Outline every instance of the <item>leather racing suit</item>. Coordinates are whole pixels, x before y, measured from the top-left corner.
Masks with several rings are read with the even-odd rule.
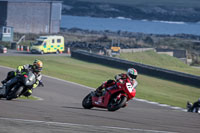
[[[128,82],[126,81],[129,80],[135,89],[137,87],[138,83],[136,80],[136,79],[129,78],[127,75],[128,74],[121,73],[123,74],[119,74],[115,76],[115,80],[111,80],[111,79],[106,81],[101,84],[101,86],[99,86],[96,90],[96,92],[97,96],[101,95],[103,89],[106,88],[107,88],[116,84],[116,82],[124,83]]]
[[[34,72],[33,65],[28,64],[21,66],[19,66],[17,68],[15,73],[15,71],[11,71],[8,73],[7,78],[3,81],[1,82],[6,83],[6,91],[5,95],[6,97],[8,93],[11,88],[12,85],[18,82],[18,77],[16,75],[25,73],[29,71],[31,71],[35,74],[36,78],[36,82],[33,84],[32,88],[28,89],[28,91],[23,95],[28,96],[30,96],[32,93],[32,89],[37,87],[40,83],[43,87],[43,83],[41,82],[42,76],[40,72]]]

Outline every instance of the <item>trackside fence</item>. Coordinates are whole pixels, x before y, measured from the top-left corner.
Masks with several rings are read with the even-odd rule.
[[[157,77],[163,79],[169,80],[180,83],[197,87],[200,89],[200,76],[197,76],[180,72],[169,70],[161,68],[143,64],[135,62],[125,60],[117,58],[110,57],[102,55],[99,55],[87,52],[86,51],[76,50],[77,51],[72,51],[71,56],[71,57],[82,60],[86,61],[100,64],[110,66],[116,68],[127,70],[128,68],[133,67],[137,70],[139,74],[149,75],[150,76]]]

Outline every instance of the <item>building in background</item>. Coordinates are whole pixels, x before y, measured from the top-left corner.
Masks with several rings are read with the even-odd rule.
[[[12,27],[14,28],[14,32],[23,33],[58,33],[60,30],[61,14],[62,6],[62,2],[60,1],[53,1],[47,0],[49,1],[39,0],[0,0],[0,26],[7,26]]]
[[[13,27],[1,26],[0,27],[0,41],[5,41],[12,42],[13,40]]]

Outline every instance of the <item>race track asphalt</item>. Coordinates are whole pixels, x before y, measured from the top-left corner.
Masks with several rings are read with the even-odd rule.
[[[17,99],[10,101],[3,99],[0,100],[0,133],[94,133],[92,132],[101,133],[122,133],[159,133],[157,132],[165,133],[169,132],[192,133],[196,133],[200,132],[200,115],[198,114],[185,112],[180,110],[173,109],[166,107],[162,107],[155,105],[139,101],[133,100],[128,102],[128,107],[119,110],[115,112],[110,112],[104,109],[95,108],[88,110],[83,108],[81,104],[82,100],[91,90],[91,88],[83,86],[73,83],[61,80],[46,76],[44,76],[43,81],[46,87],[38,87],[33,91],[33,95],[42,98],[42,100],[28,100]],[[0,67],[0,80],[3,80],[7,73],[11,69]]]

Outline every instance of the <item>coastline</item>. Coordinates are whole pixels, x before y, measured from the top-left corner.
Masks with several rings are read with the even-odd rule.
[[[200,22],[196,23],[192,23],[179,21],[173,22],[175,21],[163,21],[153,20],[151,21],[146,19],[140,20],[135,20],[128,18],[121,17],[113,18],[112,17],[108,18],[103,18],[88,16],[80,16],[66,15],[62,15],[61,28],[69,28],[67,29],[77,28],[86,30],[97,31],[103,31],[108,30],[118,32],[118,31],[123,32],[127,31],[128,32],[133,32],[149,34],[167,34],[171,35],[180,34],[189,34],[200,35],[200,31],[198,30],[200,27]]]
[[[167,21],[167,20],[156,20],[156,19],[155,20],[148,20],[148,19],[132,19],[132,18],[127,18],[122,16],[118,16],[118,17],[108,17],[108,19],[130,20],[130,21],[133,20],[133,21],[150,21],[150,22],[160,22],[160,23],[168,23],[168,24],[189,24],[189,23],[200,24],[200,21],[197,21],[197,22],[189,22],[189,21]],[[102,17],[94,17],[94,16],[80,16],[80,17],[102,18]],[[76,15],[68,15],[68,14],[63,14],[63,15],[67,15],[67,16],[76,16]],[[103,17],[103,18],[107,18],[107,17]]]
[[[62,12],[63,15],[85,16],[88,16],[102,18],[114,18],[121,17],[130,19],[135,20],[163,21],[182,22],[191,22],[196,23],[200,22],[200,6],[197,5],[198,4],[200,5],[200,2],[195,3],[194,0],[192,5],[188,7],[187,3],[181,3],[184,5],[180,6],[176,4],[178,3],[171,3],[167,5],[165,3],[155,4],[153,2],[151,6],[142,2],[138,5],[133,2],[126,3],[120,2],[121,3],[110,2],[112,1],[104,3],[106,2],[85,1],[77,0],[76,1],[70,0],[64,0]],[[191,1],[190,4],[192,3]]]

